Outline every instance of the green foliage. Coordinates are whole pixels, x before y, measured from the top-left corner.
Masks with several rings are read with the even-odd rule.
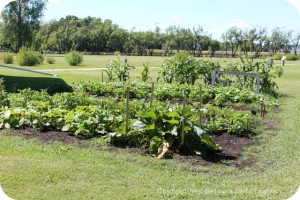
[[[219,132],[227,132],[238,135],[242,135],[247,136],[252,133],[255,128],[255,124],[253,123],[254,117],[250,112],[241,111],[230,108],[221,108],[214,106],[210,104],[207,104],[201,111],[203,117],[204,115],[208,122],[203,126],[207,127],[208,132],[212,133]]]
[[[211,82],[211,74],[213,70],[216,70],[221,68],[221,66],[217,63],[207,60],[197,60],[186,52],[180,52],[182,53],[177,53],[173,58],[165,60],[161,67],[161,75],[164,81],[168,83],[173,83],[173,82],[181,84],[190,84],[194,85],[197,79],[202,79],[206,85],[210,84]]]
[[[47,63],[50,64],[55,64],[56,60],[55,58],[51,57],[47,57],[46,60]]]
[[[43,55],[40,52],[31,50],[25,48],[21,48],[19,52],[17,54],[17,63],[22,66],[34,66],[40,64],[42,64],[44,59]]]
[[[108,78],[108,82],[110,82],[114,80],[114,66],[112,65],[107,66],[107,69],[104,70],[104,71],[106,74]]]
[[[203,80],[203,82],[207,85],[211,85],[212,79],[211,75],[214,69],[215,70],[220,70],[221,68],[220,64],[217,61],[216,63],[210,60],[198,60],[199,64],[199,68],[198,72],[199,74],[199,78]]]
[[[146,82],[150,79],[149,74],[150,73],[149,70],[149,63],[143,63],[143,69],[141,73],[141,78],[143,82]]]
[[[66,61],[67,61],[70,66],[76,66],[82,63],[83,61],[83,56],[80,52],[76,51],[72,51],[68,53],[65,56]]]
[[[208,151],[219,151],[222,149],[217,145],[216,145],[208,135],[206,135],[205,131],[188,120],[192,114],[191,107],[186,108],[187,120],[184,129],[184,143],[181,143],[182,131],[182,108],[176,107],[170,110],[159,108],[160,109],[155,108],[145,111],[137,111],[138,119],[133,121],[130,126],[130,131],[126,134],[125,125],[121,126],[116,135],[112,136],[112,143],[117,143],[122,141],[123,145],[136,146],[144,146],[148,148],[149,153],[154,154],[158,154],[164,143],[168,143],[171,149],[177,152],[188,152],[189,154],[206,156]]]
[[[233,65],[227,67],[226,70],[230,71],[245,72],[252,73],[256,73],[260,74],[261,79],[260,84],[260,91],[263,93],[277,97],[278,95],[278,87],[275,81],[275,78],[280,77],[283,75],[283,69],[281,66],[277,66],[269,67],[268,63],[265,61],[261,61],[251,62],[251,61],[247,59],[248,60],[241,59],[242,63],[236,63]],[[255,83],[256,79],[252,77],[237,76],[235,80],[230,79],[223,76],[220,80],[221,82],[239,85],[246,88],[253,90],[256,85]]]
[[[286,60],[290,61],[294,61],[299,60],[299,56],[297,55],[292,54],[288,54],[287,56],[286,54]]]
[[[52,96],[48,95],[46,91],[37,92],[30,89],[26,89],[16,93],[6,94],[3,96],[7,102],[2,101],[0,108],[0,129],[7,128],[18,128],[31,127],[43,130],[47,130],[51,129],[69,132],[89,138],[101,135],[113,144],[118,145],[134,147],[139,147],[147,149],[150,153],[157,154],[164,143],[168,143],[170,147],[173,151],[192,154],[200,154],[204,156],[210,151],[218,151],[222,149],[213,142],[207,134],[222,131],[240,135],[247,135],[253,132],[254,128],[253,123],[253,116],[247,111],[237,111],[229,108],[223,109],[207,104],[204,108],[200,110],[198,104],[186,106],[183,118],[183,106],[167,104],[153,101],[153,107],[149,108],[144,101],[136,101],[132,102],[129,110],[130,124],[128,132],[126,130],[125,117],[126,101],[111,100],[111,98],[103,99],[95,98],[85,93],[80,92],[56,94]],[[208,120],[199,126],[199,113]],[[120,84],[119,89],[123,91],[125,86]],[[183,129],[183,119],[185,120],[185,125]],[[182,141],[182,128],[184,133]]]
[[[102,83],[82,82],[78,84],[73,84],[73,90],[77,90],[81,91],[86,92],[92,95],[103,96],[111,95],[120,98],[124,97],[126,92],[125,88],[128,87],[129,89],[130,98],[147,99],[150,97],[152,86],[151,84],[147,84],[135,82],[130,82],[122,83],[118,82]],[[265,101],[271,103],[276,101],[266,95],[258,95],[254,92],[241,86],[236,86],[216,87],[207,86],[202,88],[202,102],[205,103],[212,101],[216,102],[217,104],[226,103],[242,103],[247,104],[252,103],[256,103],[260,104],[260,99],[265,99]],[[154,92],[154,99],[162,101],[171,100],[183,100],[183,91],[185,90],[187,93],[187,99],[191,101],[200,101],[200,87],[198,86],[187,85],[165,84],[159,84],[155,85]]]
[[[43,0],[24,0],[20,1],[14,1],[8,4],[7,5],[1,14],[1,25],[3,22],[3,31],[2,33],[5,39],[5,44],[11,49],[16,52],[18,52],[22,46],[30,47],[34,42],[36,34],[39,30],[43,15],[47,2]],[[40,64],[40,62],[36,62],[35,61],[33,65],[29,60],[29,63],[24,63],[24,66],[31,66],[36,64]]]
[[[3,62],[6,64],[12,64],[14,60],[14,54],[10,53],[4,53],[3,58]]]
[[[8,105],[7,92],[5,90],[4,82],[3,78],[0,78],[0,105],[2,106],[6,106]]]
[[[191,56],[186,52],[181,52],[176,54],[173,58],[165,60],[161,67],[161,75],[165,82],[170,83],[175,82],[181,84],[186,84],[184,83],[190,84],[194,84],[195,82],[199,77],[198,78],[199,73],[197,71],[199,68],[198,64],[195,58]]]
[[[280,54],[276,54],[271,57],[275,60],[281,60],[283,56],[285,56],[287,61],[294,61],[299,60],[299,56],[294,54],[286,54],[284,55]]]
[[[112,70],[116,77],[118,77],[119,81],[127,81],[130,77],[129,78],[129,73],[131,69],[135,69],[136,68],[132,65],[130,65],[127,58],[123,59],[120,58],[122,57],[118,57],[118,60],[114,60],[111,66],[108,70]]]
[[[280,59],[284,56],[280,54],[276,54],[271,57],[275,60],[282,60]]]

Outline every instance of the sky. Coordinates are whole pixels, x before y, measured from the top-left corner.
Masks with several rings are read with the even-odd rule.
[[[220,39],[221,35],[227,31],[231,27],[236,26],[244,30],[256,27],[261,27],[266,28],[270,33],[274,28],[279,27],[288,30],[293,30],[300,33],[300,0],[49,0],[46,8],[44,18],[44,22],[55,19],[59,19],[68,15],[74,15],[80,18],[83,18],[88,16],[101,18],[102,20],[111,19],[114,23],[127,30],[143,31],[152,30],[157,26],[164,30],[171,25],[174,25],[186,28],[191,28],[200,26],[215,39]]]

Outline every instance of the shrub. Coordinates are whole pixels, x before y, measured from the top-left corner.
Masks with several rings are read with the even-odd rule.
[[[32,66],[40,64],[42,64],[44,59],[42,54],[40,52],[26,49],[25,48],[21,48],[17,55],[17,63],[22,66]]]
[[[47,63],[50,64],[54,64],[56,61],[56,59],[51,57],[48,57],[46,60]]]
[[[271,57],[275,60],[281,60],[282,56],[281,54],[276,54]]]
[[[6,64],[12,64],[14,60],[14,55],[11,53],[5,53],[3,56],[3,62]]]
[[[68,65],[75,66],[76,66],[82,63],[83,61],[83,56],[80,52],[76,51],[72,51],[68,53],[68,55],[67,53],[65,57],[66,61],[70,64]]]
[[[114,56],[121,56],[121,53],[119,51],[115,51],[114,54]]]
[[[300,58],[296,55],[292,54],[288,54],[287,56],[286,54],[286,60],[291,61],[295,61],[299,59]]]
[[[143,69],[141,73],[142,81],[145,82],[149,79],[150,79],[149,73],[150,75],[149,68],[149,63],[143,63]]]

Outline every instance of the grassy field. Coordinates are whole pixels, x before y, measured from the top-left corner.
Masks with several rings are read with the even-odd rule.
[[[93,55],[84,55],[84,62],[79,66],[69,66],[65,60],[64,55],[53,54],[49,55],[45,55],[45,60],[48,57],[52,57],[56,60],[55,64],[50,65],[45,61],[43,65],[31,67],[23,67],[29,69],[53,73],[59,75],[55,77],[21,71],[0,67],[0,77],[5,76],[5,83],[7,87],[7,90],[11,91],[28,87],[36,89],[51,87],[57,87],[57,85],[61,85],[61,87],[65,87],[66,84],[69,84],[83,80],[85,81],[100,82],[102,81],[102,72],[104,76],[104,81],[106,81],[107,77],[104,71],[113,61],[118,59],[118,57],[109,55],[105,56]],[[143,56],[127,56],[130,65],[131,64],[137,68],[130,71],[130,76],[132,80],[140,80],[143,63],[149,63],[150,69],[150,82],[156,82],[159,74],[159,67],[167,57]],[[239,61],[239,59],[225,58],[212,58],[223,65],[234,62]],[[9,66],[17,66],[17,63],[14,63]],[[0,59],[0,64],[4,64],[2,62]],[[120,57],[125,59],[125,56]],[[206,59],[212,59],[210,58],[203,58]]]
[[[299,186],[300,174],[300,150],[299,146],[300,136],[300,95],[299,91],[300,81],[300,62],[286,62],[284,77],[277,80],[280,88],[281,113],[268,115],[268,119],[272,124],[272,128],[269,126],[261,127],[261,134],[257,136],[261,144],[247,149],[244,154],[244,159],[253,159],[257,161],[253,166],[241,169],[226,165],[216,164],[209,166],[193,165],[188,162],[177,162],[173,160],[158,160],[148,156],[144,156],[123,151],[113,153],[96,147],[82,148],[75,145],[65,145],[58,143],[50,144],[44,144],[37,140],[27,140],[11,135],[14,131],[8,130],[0,131],[0,184],[8,195],[15,199],[158,199],[276,199],[281,200],[291,196]],[[65,82],[69,82],[67,75],[60,75]],[[81,72],[82,78],[87,72]],[[18,73],[14,76],[23,76]],[[4,74],[1,68],[0,74]]]

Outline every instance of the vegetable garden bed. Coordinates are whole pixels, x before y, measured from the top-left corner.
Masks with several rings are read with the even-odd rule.
[[[262,96],[234,87],[222,89],[214,88],[205,88],[203,92],[207,94],[205,104],[195,102],[188,105],[184,99],[184,105],[151,100],[151,104],[145,100],[129,100],[129,94],[126,99],[123,94],[126,85],[119,83],[113,83],[119,87],[120,95],[116,98],[94,97],[81,85],[72,93],[62,93],[51,96],[45,91],[38,92],[28,89],[23,90],[18,93],[2,93],[0,115],[0,128],[8,128],[21,129],[29,127],[43,131],[57,131],[70,132],[77,136],[87,138],[102,137],[107,144],[124,147],[135,147],[143,149],[153,155],[161,155],[165,147],[173,153],[189,155],[200,155],[207,158],[213,155],[222,155],[223,147],[211,139],[218,133],[227,133],[239,136],[247,137],[255,134],[255,127],[259,119],[248,109],[258,109],[261,102]],[[170,89],[163,92],[172,98],[173,94]],[[268,105],[277,105],[272,100],[268,98]],[[190,86],[189,94],[197,90]],[[183,88],[178,86],[177,93],[181,93]],[[140,96],[145,99],[150,94],[145,91],[145,96]],[[93,88],[102,88],[95,85],[88,84]],[[140,88],[136,87],[134,92],[139,93]],[[172,85],[167,85],[160,88],[171,87],[176,88]],[[231,105],[235,109],[223,105]]]

